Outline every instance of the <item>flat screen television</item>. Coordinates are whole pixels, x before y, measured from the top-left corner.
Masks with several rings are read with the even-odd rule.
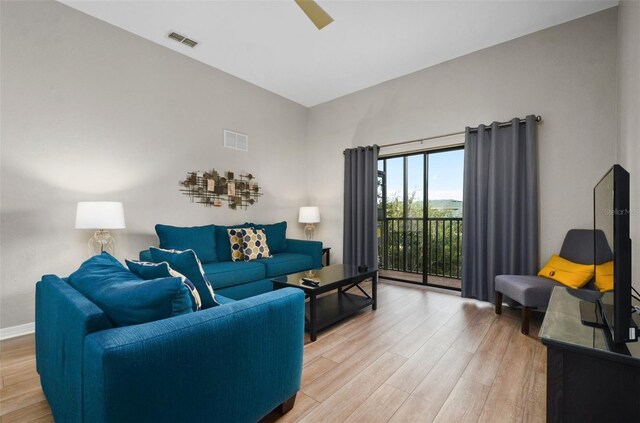
[[[631,276],[631,242],[629,234],[630,208],[630,200],[629,173],[619,165],[614,165],[595,186],[593,191],[594,207],[594,237],[605,235],[607,242],[603,244],[594,239],[594,263],[598,263],[598,257],[613,253],[613,276],[610,270],[606,271],[596,265],[595,274],[595,281],[597,286],[609,285],[610,290],[604,292],[599,301],[600,310],[604,322],[610,331],[613,342],[619,344],[628,342],[637,341],[637,330],[632,319],[631,290],[632,283]],[[607,245],[610,250],[602,251]]]

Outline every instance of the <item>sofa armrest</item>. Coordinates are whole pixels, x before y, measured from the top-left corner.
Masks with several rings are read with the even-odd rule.
[[[90,335],[85,339],[84,421],[101,422],[134,421],[138,422],[215,421],[257,421],[298,391],[301,381],[304,326],[304,296],[301,290],[289,288],[268,293],[194,313],[150,323],[114,329]]]
[[[313,260],[313,268],[322,268],[322,252],[323,246],[322,242],[318,241],[314,241],[294,239],[286,239],[286,252],[291,253],[303,254],[307,255],[312,256]]]
[[[36,300],[35,333],[37,370],[40,375],[43,390],[51,406],[56,421],[82,421],[82,358],[85,335],[113,327],[101,309],[73,288],[65,281],[54,275],[45,275],[36,285]]]

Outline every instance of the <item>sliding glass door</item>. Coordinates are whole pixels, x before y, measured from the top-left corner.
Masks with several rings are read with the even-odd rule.
[[[378,196],[378,224],[380,277],[407,282],[459,290],[462,246],[462,189],[464,150],[459,148],[380,158],[378,166],[379,183]]]

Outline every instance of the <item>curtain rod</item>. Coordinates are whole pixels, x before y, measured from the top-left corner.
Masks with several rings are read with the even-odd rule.
[[[414,140],[392,143],[378,146],[381,148],[384,148],[401,145],[414,143],[421,142],[448,137],[465,134],[466,131],[461,131],[435,136]],[[509,121],[505,122],[498,122],[498,127],[503,127],[511,125],[513,121]],[[534,120],[538,123],[542,120],[541,116],[537,115]],[[470,128],[470,132],[474,132],[478,130],[478,126],[474,128]],[[526,119],[521,119],[519,120],[523,121]],[[484,126],[490,126],[489,124]]]

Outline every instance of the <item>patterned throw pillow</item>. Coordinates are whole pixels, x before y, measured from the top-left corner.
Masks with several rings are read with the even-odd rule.
[[[168,262],[164,261],[159,263],[125,260],[127,266],[132,273],[145,280],[150,280],[171,277],[176,277],[181,278],[183,285],[187,288],[190,293],[193,311],[199,311],[202,305],[200,296],[194,284],[182,274],[172,269],[171,268]]]
[[[242,236],[243,238],[242,230],[244,229],[238,228],[226,229],[229,236],[230,245],[231,249],[231,257],[232,261],[243,261],[244,257],[242,245],[243,245]]]
[[[242,234],[242,250],[244,257],[244,261],[248,261],[256,259],[272,257],[267,243],[267,239],[263,229],[248,228],[241,230]]]
[[[217,301],[211,285],[204,273],[201,263],[196,254],[193,250],[189,249],[183,251],[173,250],[166,250],[154,247],[149,248],[153,262],[168,262],[171,268],[186,276],[195,286],[200,296],[203,309],[220,305]]]

